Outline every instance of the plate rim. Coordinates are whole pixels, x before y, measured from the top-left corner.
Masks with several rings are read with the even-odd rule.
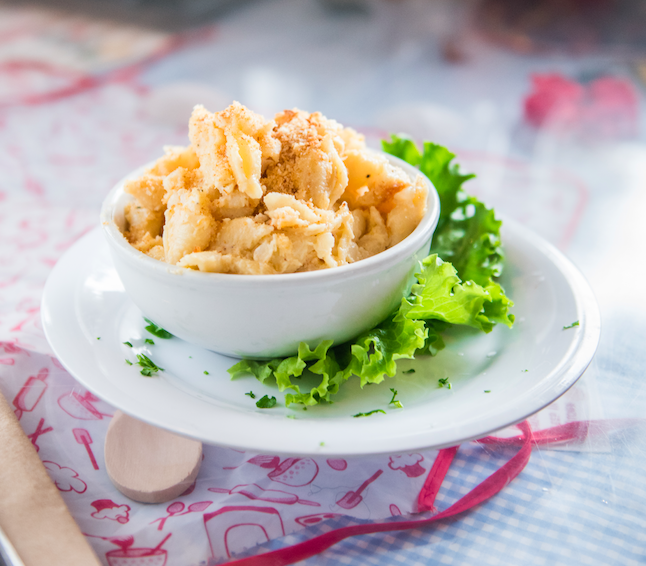
[[[517,222],[502,215],[503,230],[517,233],[523,237],[531,247],[554,265],[563,276],[574,296],[580,325],[573,337],[566,353],[539,383],[554,382],[549,395],[542,394],[540,401],[529,409],[519,407],[514,411],[507,410],[503,413],[509,416],[489,426],[477,427],[471,419],[458,425],[464,431],[448,440],[421,445],[385,448],[377,450],[354,450],[350,452],[319,445],[309,448],[301,447],[297,449],[253,446],[220,438],[216,440],[207,434],[184,430],[179,426],[160,421],[159,416],[142,415],[108,396],[89,379],[84,378],[82,370],[61,351],[65,349],[48,320],[52,291],[59,275],[62,260],[73,256],[75,252],[86,240],[97,237],[101,230],[100,226],[83,236],[63,255],[48,277],[41,301],[41,317],[45,335],[56,356],[65,368],[76,380],[99,398],[134,417],[184,436],[198,439],[205,443],[230,448],[298,456],[341,456],[345,457],[403,453],[418,450],[444,448],[486,436],[494,432],[521,422],[552,403],[570,389],[583,374],[594,357],[600,338],[601,317],[598,305],[591,287],[579,269],[557,248],[540,236]],[[301,424],[324,423],[325,420],[301,420]],[[80,325],[78,318],[73,319]]]

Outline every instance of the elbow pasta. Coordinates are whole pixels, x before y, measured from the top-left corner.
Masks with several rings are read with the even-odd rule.
[[[298,110],[284,110],[269,121],[235,102],[222,112],[212,113],[197,105],[189,121],[189,147],[166,147],[164,156],[138,178],[126,182],[124,190],[134,198],[125,207],[125,236],[133,247],[157,260],[199,271],[244,274],[270,274],[300,272],[340,266],[358,261],[379,253],[403,240],[416,228],[426,212],[427,187],[420,177],[411,180],[404,171],[391,165],[385,157],[366,151],[363,136],[317,113],[308,113]]]

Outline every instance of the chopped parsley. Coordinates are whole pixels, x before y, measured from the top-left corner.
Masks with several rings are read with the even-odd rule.
[[[326,445],[325,444],[324,442],[320,442],[320,446],[322,447]]]
[[[523,372],[528,372],[528,369],[524,369]]]
[[[133,364],[130,360],[126,359],[125,358],[125,362],[129,365],[132,366]]]
[[[576,327],[578,327],[580,324],[578,320],[567,326],[563,326],[563,330],[570,329]]]
[[[163,368],[158,366],[149,358],[143,354],[137,354],[138,362],[137,360],[137,365],[140,365],[142,368],[140,372],[143,376],[151,377],[159,371],[163,371]]]
[[[148,318],[144,317],[144,320],[149,324],[145,328],[146,330],[155,336],[162,339],[169,339],[174,336],[156,324]]]
[[[95,338],[98,340],[99,340],[102,338],[100,337]]]
[[[389,405],[394,405],[395,408],[403,408],[401,401],[395,399],[398,393],[394,388],[390,388],[390,390],[393,394],[391,399],[389,403]]]
[[[355,418],[362,417],[366,417],[376,413],[381,413],[386,414],[385,410],[377,409],[368,412],[362,413],[358,413],[352,416]]]
[[[438,386],[441,387],[445,387],[449,389],[452,389],[452,385],[449,381],[449,377],[445,377],[447,378],[442,378],[438,379]]]
[[[128,341],[122,343],[125,345],[126,345],[131,348],[133,347],[132,343]]]
[[[261,399],[256,402],[256,406],[259,408],[265,409],[266,408],[270,408],[274,407],[277,403],[276,399],[273,395],[270,399],[268,395],[264,395]]]
[[[405,374],[408,374],[415,373],[415,369],[413,368],[409,368],[411,369],[405,370],[401,373]]]
[[[296,419],[295,415],[291,414],[290,414],[286,416],[288,417],[286,418],[295,419]]]
[[[485,393],[489,393],[492,391],[490,390],[484,390]]]
[[[146,338],[144,341],[146,344],[155,345],[154,341],[152,339]]]
[[[252,399],[255,399],[256,397],[256,395],[251,391],[248,392],[244,394],[248,396]]]

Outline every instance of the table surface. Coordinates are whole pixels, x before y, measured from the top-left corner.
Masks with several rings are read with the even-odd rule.
[[[646,436],[640,424],[646,409],[645,363],[646,303],[644,299],[646,223],[641,218],[646,207],[646,132],[644,116],[636,116],[631,135],[605,135],[599,130],[531,128],[524,120],[523,101],[530,91],[532,73],[560,73],[574,79],[611,75],[633,83],[639,106],[645,102],[638,55],[603,51],[518,53],[476,31],[472,3],[406,1],[357,3],[278,0],[244,5],[205,27],[173,35],[166,32],[126,32],[121,24],[75,37],[63,18],[43,34],[42,13],[0,6],[0,13],[13,16],[0,29],[0,171],[0,384],[9,401],[49,350],[39,323],[39,302],[44,282],[54,263],[75,240],[95,226],[101,199],[116,180],[133,168],[156,157],[162,145],[185,143],[187,117],[194,102],[217,110],[235,99],[266,115],[295,106],[320,112],[364,132],[371,143],[388,132],[401,131],[450,146],[464,168],[478,174],[469,189],[506,216],[518,219],[558,247],[580,268],[596,294],[602,317],[602,336],[595,359],[567,398],[541,412],[532,422],[552,426],[575,420],[594,421],[586,440],[563,447],[535,446],[526,469],[499,494],[461,516],[425,529],[350,538],[305,562],[309,564],[562,564],[625,565],[646,563]],[[493,450],[471,443],[461,446],[436,501],[442,510],[511,458],[513,449]],[[176,552],[167,564],[205,564],[211,555],[188,539],[174,541],[185,553]],[[301,529],[254,549],[257,553],[312,538],[313,529]],[[64,495],[74,514],[79,505],[73,486]],[[41,33],[11,35],[22,21]],[[57,392],[74,387],[61,369]],[[319,529],[348,525],[351,519],[337,517]],[[218,457],[215,447],[205,463]]]

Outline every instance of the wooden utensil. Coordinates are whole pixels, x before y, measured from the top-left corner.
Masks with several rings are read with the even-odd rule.
[[[202,460],[202,445],[199,441],[183,437],[145,423],[125,414],[117,410],[107,430],[104,450],[106,471],[114,485],[125,495],[136,501],[148,503],[160,503],[176,498],[190,486],[197,476]]]
[[[25,566],[100,566],[100,563],[67,509],[58,489],[51,480],[34,447],[22,430],[13,410],[0,393],[0,528]],[[13,564],[19,564],[12,555]]]

